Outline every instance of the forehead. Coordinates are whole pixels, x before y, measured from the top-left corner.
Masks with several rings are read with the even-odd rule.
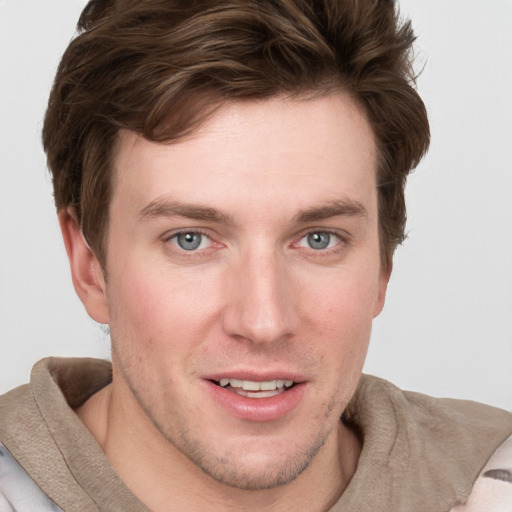
[[[337,94],[306,99],[276,97],[272,99],[230,102],[219,108],[214,115],[189,136],[169,144],[150,142],[130,132],[124,131],[120,133],[114,165],[113,203],[121,196],[134,203],[152,200],[166,194],[195,202],[221,202],[226,205],[233,202],[234,196],[251,198],[251,203],[258,202],[263,207],[273,201],[290,201],[291,195],[300,201],[304,197],[328,192],[332,197],[326,199],[336,200],[346,194],[357,200],[371,188],[375,188],[376,147],[371,128],[363,112],[347,94]]]

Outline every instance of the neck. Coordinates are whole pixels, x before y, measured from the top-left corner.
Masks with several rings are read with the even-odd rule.
[[[140,408],[133,396],[126,396],[110,385],[94,395],[76,412],[103,450],[110,463],[130,490],[147,506],[155,512],[166,512],[172,510],[246,511],[283,512],[299,510],[318,511],[327,510],[337,502],[355,472],[362,444],[355,432],[341,422],[337,430],[332,433],[306,470],[290,483],[270,489],[258,490],[247,490],[230,487],[211,478],[167,441]]]

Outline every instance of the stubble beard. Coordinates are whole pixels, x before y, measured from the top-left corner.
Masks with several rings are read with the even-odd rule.
[[[261,463],[253,466],[246,460],[242,461],[245,457],[245,453],[237,453],[221,456],[212,453],[211,448],[205,445],[202,441],[190,436],[188,432],[181,432],[179,447],[175,440],[160,430],[170,444],[179,450],[194,464],[206,474],[217,482],[230,487],[242,490],[253,491],[274,489],[289,484],[308,468],[327,440],[329,432],[327,431],[303,448],[297,448],[285,456],[279,458],[275,457],[262,467]],[[276,452],[280,451],[277,446]]]
[[[275,455],[281,451],[281,447],[275,446],[266,463],[259,462],[252,464],[248,461],[247,452],[240,449],[236,452],[220,454],[204,439],[213,439],[205,433],[200,437],[186,427],[188,421],[177,411],[168,410],[162,415],[158,405],[154,403],[142,389],[135,385],[130,371],[126,371],[131,365],[125,367],[123,359],[118,352],[114,340],[112,340],[112,356],[121,375],[143,412],[170,446],[216,482],[235,489],[253,491],[274,489],[291,483],[309,467],[326,442],[333,430],[339,428],[341,420],[340,415],[332,418],[334,410],[340,408],[340,402],[334,397],[325,405],[324,412],[316,417],[317,427],[302,444],[287,448],[280,457]],[[172,418],[171,422],[166,422],[166,417]]]

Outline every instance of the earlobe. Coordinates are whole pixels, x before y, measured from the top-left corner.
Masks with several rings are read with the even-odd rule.
[[[61,209],[58,213],[59,222],[70,266],[74,288],[78,296],[84,305],[89,315],[97,322],[105,324],[109,323],[105,291],[105,282],[101,266],[94,253],[85,240],[80,230],[73,209]]]

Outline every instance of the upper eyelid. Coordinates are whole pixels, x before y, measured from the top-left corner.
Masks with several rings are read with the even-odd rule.
[[[208,238],[213,239],[210,233],[203,229],[199,228],[192,228],[188,229],[178,228],[180,229],[170,230],[163,234],[161,238],[164,240],[169,240],[181,234],[192,233],[199,234]]]
[[[329,228],[321,228],[307,228],[299,232],[296,236],[296,240],[299,240],[310,234],[317,233],[325,233],[334,235],[338,237],[342,240],[348,241],[353,238],[353,235],[349,232],[343,229]]]

